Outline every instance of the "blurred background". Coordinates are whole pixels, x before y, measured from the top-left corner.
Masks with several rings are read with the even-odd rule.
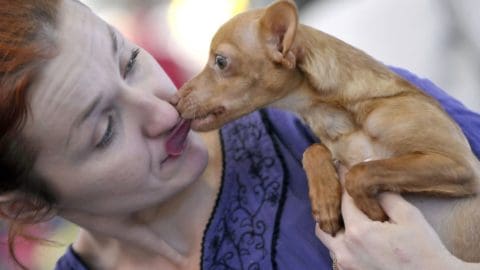
[[[480,17],[476,13],[480,7],[480,0],[343,0],[297,0],[301,22],[331,34],[363,50],[385,64],[405,68],[422,77],[428,78],[474,111],[480,112]],[[207,59],[210,40],[217,28],[230,17],[249,8],[261,7],[270,4],[267,0],[81,0],[105,20],[116,27],[129,38],[150,52],[167,71],[176,85],[180,86],[202,68]],[[76,237],[77,227],[61,219],[55,219],[50,222],[28,229],[34,234],[54,241],[51,245],[32,244],[28,241],[19,241],[18,246],[18,254],[22,261],[32,269],[53,269],[56,260]],[[0,223],[0,270],[14,269],[8,255],[6,247],[6,224]]]

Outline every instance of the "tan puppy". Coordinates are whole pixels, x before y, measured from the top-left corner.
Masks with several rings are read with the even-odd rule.
[[[374,220],[383,220],[387,218],[376,199],[378,192],[388,191],[466,198],[461,199],[417,198],[411,199],[424,213],[451,252],[468,261],[480,261],[480,210],[476,209],[480,202],[476,194],[479,190],[480,166],[461,130],[438,105],[435,101],[364,53],[327,34],[299,23],[295,4],[289,1],[277,1],[266,8],[249,11],[236,16],[221,27],[212,40],[209,59],[203,71],[181,88],[178,95],[177,106],[183,118],[193,119],[192,128],[201,131],[211,130],[252,111],[268,105],[290,110],[298,114],[321,140],[322,144],[311,145],[304,154],[303,165],[307,175],[314,217],[324,231],[334,234],[341,226],[340,208],[341,190],[334,164],[338,162],[349,168],[344,186],[359,208]]]

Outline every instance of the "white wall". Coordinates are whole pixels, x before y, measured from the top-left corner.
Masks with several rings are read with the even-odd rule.
[[[302,23],[310,25],[335,36],[361,49],[386,64],[405,68],[422,77],[427,77],[473,110],[480,112],[480,17],[477,12],[480,8],[480,1],[476,0],[328,0],[326,1],[313,1],[302,10],[300,19]]]

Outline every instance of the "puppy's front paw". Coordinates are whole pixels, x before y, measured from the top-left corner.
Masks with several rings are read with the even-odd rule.
[[[320,205],[316,204],[316,206],[312,206],[312,214],[315,220],[319,225],[320,228],[327,233],[333,236],[342,228],[340,206],[340,200],[339,200],[328,203],[321,203]]]
[[[370,179],[374,178],[369,174],[369,166],[365,164],[359,164],[354,167],[347,173],[345,183],[345,188],[346,190],[354,200],[356,206],[370,218],[370,219],[378,221],[384,221],[388,220],[388,217],[383,210],[380,204],[376,198],[378,193],[378,188],[374,186]]]

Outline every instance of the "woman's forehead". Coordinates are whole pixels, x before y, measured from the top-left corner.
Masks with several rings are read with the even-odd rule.
[[[65,1],[64,7],[61,9],[58,30],[58,40],[59,54],[48,63],[40,79],[43,82],[40,86],[42,92],[56,92],[52,95],[71,95],[82,94],[85,90],[104,83],[104,77],[112,77],[108,73],[113,71],[114,48],[112,35],[110,29],[112,28],[102,20],[88,8],[74,1]],[[79,92],[77,88],[82,88]]]
[[[97,16],[87,7],[74,1],[66,0],[60,9],[57,31],[57,45],[60,52],[47,63],[38,80],[32,87],[31,96],[31,116],[30,127],[31,131],[38,135],[50,130],[54,130],[56,135],[64,137],[61,131],[66,125],[70,125],[98,93],[102,89],[110,86],[114,70],[112,37],[107,24]],[[43,123],[38,126],[38,122]]]
[[[60,43],[66,43],[66,45],[70,45],[75,44],[79,46],[85,46],[88,41],[97,35],[106,38],[109,26],[88,7],[75,1],[68,0],[63,2],[63,4],[59,11],[58,26],[58,38]]]

